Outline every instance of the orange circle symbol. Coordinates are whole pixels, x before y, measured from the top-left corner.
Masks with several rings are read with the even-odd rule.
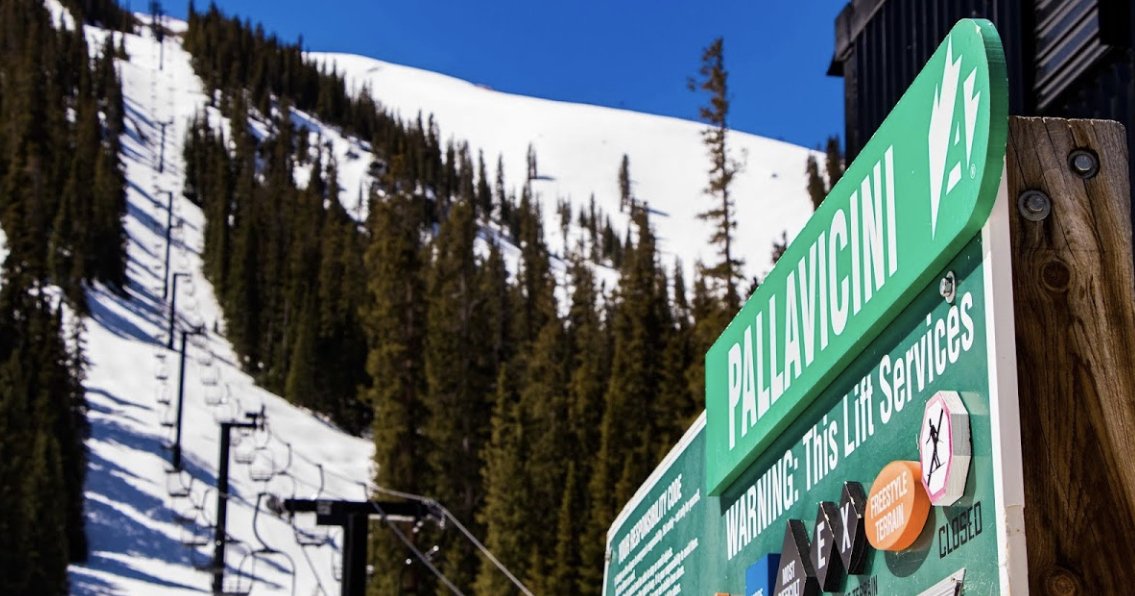
[[[868,541],[874,548],[884,551],[900,551],[910,547],[920,534],[926,522],[930,507],[930,502],[921,481],[921,467],[918,461],[894,461],[883,468],[872,485],[867,501],[865,523]]]

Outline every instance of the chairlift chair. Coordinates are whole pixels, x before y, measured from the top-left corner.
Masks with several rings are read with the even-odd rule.
[[[218,424],[226,422],[231,422],[239,420],[243,415],[239,398],[232,396],[231,398],[224,401],[213,409],[213,415],[214,419]]]
[[[293,525],[293,532],[296,542],[302,547],[312,546],[317,547],[327,544],[329,539],[325,529],[319,526],[311,528],[304,528]]]
[[[179,540],[183,545],[191,548],[195,548],[209,545],[212,541],[212,528],[207,527],[194,523],[182,525],[180,533]],[[211,568],[211,556],[208,563],[204,568]],[[200,569],[203,567],[195,562],[194,567]]]
[[[196,500],[200,518],[205,525],[210,526],[215,526],[216,522],[215,517],[214,505],[216,490],[214,487],[209,486],[202,491],[200,497]]]
[[[166,450],[171,450],[175,442],[175,436],[176,430],[172,427],[166,427],[160,439],[161,447]]]
[[[260,532],[260,514],[264,506],[265,497],[271,494],[261,491],[257,496],[256,507],[254,511],[252,523],[253,535],[260,544],[260,548],[249,551],[241,560],[237,566],[238,577],[247,577],[251,581],[255,580],[256,560],[267,560],[273,557],[277,557],[288,562],[289,566],[288,573],[292,580],[292,587],[291,592],[294,596],[296,585],[296,565],[294,559],[286,553],[269,546]]]
[[[246,578],[239,575],[236,577],[226,577],[223,582],[222,589],[219,596],[244,596],[251,593],[253,581],[251,577]]]
[[[203,319],[197,309],[196,302],[190,299],[190,306],[187,306],[184,312],[185,319],[191,327],[202,327],[203,323]],[[195,334],[191,340],[195,348],[199,349],[205,347],[206,341],[202,334]]]
[[[271,442],[273,437],[269,428],[267,420],[265,418],[261,418],[257,427],[251,431],[253,442],[258,450],[266,450]]]
[[[203,397],[205,403],[210,406],[216,406],[224,401],[224,391],[219,385],[214,385],[205,387],[204,398]]]
[[[298,490],[298,483],[295,477],[291,473],[286,470],[278,471],[265,487],[265,492],[276,496],[280,502],[287,499],[293,499],[297,496]]]
[[[210,366],[204,368],[201,375],[201,381],[204,386],[209,387],[218,385],[219,381],[219,373],[215,367]]]
[[[296,541],[301,547],[314,546],[318,547],[328,543],[329,535],[327,526],[316,526],[309,528],[304,528],[296,525],[294,520],[292,520],[293,533]],[[311,499],[315,500],[321,499],[325,484],[325,477],[323,465],[317,462],[315,465],[319,473],[319,482],[316,492]]]
[[[293,453],[291,444],[289,442],[281,441],[285,447],[286,452],[283,462],[278,464],[275,470],[276,474],[285,474],[291,467],[293,459]]]
[[[256,449],[253,462],[249,466],[249,476],[253,481],[262,482],[266,482],[272,478],[276,473],[274,457],[272,453],[265,449]]]
[[[172,405],[167,403],[165,408],[163,410],[160,420],[160,424],[162,427],[171,428],[177,425],[177,414],[176,409],[172,407]]]
[[[166,469],[166,489],[169,496],[175,498],[182,498],[187,497],[190,493],[193,479],[183,472],[175,469]]]
[[[174,521],[180,525],[185,525],[195,523],[200,512],[196,503],[190,501],[174,506],[173,517]]]
[[[250,464],[255,460],[256,450],[254,443],[250,440],[246,439],[242,439],[239,444],[235,447],[233,455],[234,461],[241,464]]]
[[[171,389],[167,384],[161,383],[157,391],[156,400],[158,404],[165,405],[170,404],[172,400]]]
[[[195,349],[204,349],[207,344],[207,331],[203,330],[201,332],[191,335],[189,341],[191,346]],[[194,326],[198,326],[195,320],[200,319],[200,317],[191,312],[188,312],[187,317]]]
[[[164,381],[168,379],[170,375],[169,368],[165,359],[162,359],[157,362],[155,373],[155,378],[160,381]]]
[[[199,350],[196,357],[197,363],[202,366],[211,366],[214,360],[214,356],[211,350],[206,347],[206,348]]]

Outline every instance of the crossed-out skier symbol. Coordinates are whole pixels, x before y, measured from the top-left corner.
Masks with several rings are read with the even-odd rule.
[[[929,437],[927,443],[931,443],[932,456],[926,476],[926,482],[929,483],[931,478],[936,471],[943,465],[939,457],[938,446],[940,440],[939,435],[944,416],[944,408],[940,413],[938,421],[936,426],[932,421],[927,420],[929,433]]]

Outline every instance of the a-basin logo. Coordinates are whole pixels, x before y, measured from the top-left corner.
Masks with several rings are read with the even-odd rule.
[[[981,102],[981,93],[975,90],[977,66],[972,66],[961,88],[959,82],[963,67],[961,54],[954,58],[952,40],[948,38],[941,84],[936,87],[931,109],[928,137],[929,151],[930,196],[932,237],[936,234],[936,228],[940,204],[955,188],[964,177],[969,178],[976,175],[972,154],[978,110]]]

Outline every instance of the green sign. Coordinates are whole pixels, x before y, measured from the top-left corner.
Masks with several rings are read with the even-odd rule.
[[[1026,575],[1008,561],[1025,553],[1022,542],[1010,545],[1019,536],[1020,497],[1004,487],[1019,484],[1019,438],[1004,427],[1014,411],[1015,393],[1001,379],[1006,370],[1014,371],[1011,304],[1004,260],[1007,257],[1007,200],[998,203],[1000,227],[970,238],[951,260],[932,272],[931,281],[915,288],[907,304],[876,339],[856,353],[849,363],[718,497],[705,493],[709,467],[705,464],[712,440],[704,415],[694,425],[620,514],[609,531],[604,593],[607,596],[713,594],[772,596],[776,584],[762,581],[791,581],[785,562],[805,559],[814,572],[816,590],[867,596],[868,594],[958,593],[954,586],[960,582],[965,594],[996,594],[1020,587]],[[914,528],[917,537],[909,547],[889,553],[858,542],[857,537],[886,530],[886,518],[871,522],[869,512],[876,504],[859,498],[871,524],[848,533],[856,510],[846,506],[845,491],[857,482],[865,493],[879,488],[871,485],[887,465],[895,460],[926,463],[921,468],[931,491],[946,504],[931,506],[923,524]],[[948,276],[956,280],[949,300],[941,296],[938,280]],[[997,325],[1000,305],[1010,304],[1008,329]],[[959,492],[948,495],[950,478],[961,482]],[[1017,452],[1001,447],[1016,440]],[[948,418],[954,430],[946,437]]]
[[[745,469],[762,457],[821,393],[912,300],[917,292],[978,232],[990,214],[1002,170],[1007,127],[1007,84],[1000,39],[990,23],[982,20],[960,20],[770,274],[706,354],[706,405],[705,488],[713,495],[723,494]]]

